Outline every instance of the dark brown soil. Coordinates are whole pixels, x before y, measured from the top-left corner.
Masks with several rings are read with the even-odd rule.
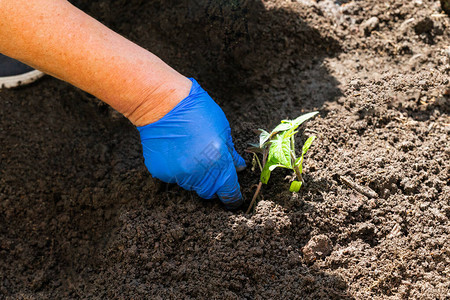
[[[186,75],[196,77],[223,108],[230,121],[238,151],[242,153],[248,143],[257,141],[252,129],[262,128],[271,129],[280,119],[296,117],[306,111],[319,110],[321,114],[307,125],[319,136],[305,162],[305,185],[298,195],[289,193],[288,172],[276,170],[252,215],[226,211],[218,201],[205,201],[175,186],[169,186],[151,178],[144,167],[138,133],[129,122],[99,101],[67,84],[48,77],[29,87],[0,92],[0,298],[15,299],[95,298],[156,299],[450,299],[450,149],[449,144],[450,118],[450,20],[440,9],[440,1],[384,1],[196,0],[108,1],[78,1],[80,7],[115,30],[151,50]],[[248,204],[259,176],[248,169],[240,174],[240,181]],[[378,197],[368,198],[343,183],[341,175],[377,193]],[[249,164],[252,157],[244,155]]]

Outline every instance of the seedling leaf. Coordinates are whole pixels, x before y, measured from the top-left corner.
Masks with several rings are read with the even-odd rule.
[[[280,167],[287,168],[286,166],[279,164],[274,164],[276,165],[271,165],[269,166],[269,170],[272,172],[275,168]]]
[[[261,181],[266,185],[269,179],[271,171],[278,167],[282,167],[292,169],[291,155],[290,138],[286,135],[287,131],[276,135],[270,142],[271,142],[267,161],[263,168],[261,175]]]
[[[302,185],[302,182],[300,181],[293,181],[290,186],[290,187],[289,191],[292,192],[298,192],[300,189]]]
[[[260,142],[259,147],[261,147],[262,148],[266,142],[270,139],[271,135],[270,133],[262,129],[258,129],[261,131],[260,138]]]
[[[314,112],[308,113],[301,116],[300,116],[294,120],[290,121],[292,128],[296,128],[306,121],[318,114],[318,112],[316,111]]]
[[[252,146],[252,147],[246,149],[245,151],[248,152],[253,153],[257,153],[262,154],[263,152],[263,148],[261,148],[258,146],[254,147],[256,146]]]
[[[281,123],[272,130],[271,135],[272,135],[278,132],[286,131],[291,129],[295,129],[294,130],[306,121],[318,114],[317,110],[316,112],[313,112],[305,114],[293,120],[282,120]]]
[[[282,123],[278,125],[273,129],[271,133],[272,135],[276,133],[288,130],[292,128],[290,122],[291,121],[287,122],[288,120],[283,120],[287,123]]]
[[[291,161],[290,146],[290,142],[289,138],[285,137],[285,134],[277,134],[277,136],[271,141],[271,145],[269,150],[269,154],[268,161],[271,165],[276,164],[280,164],[285,166],[288,168],[292,168]]]
[[[316,139],[316,136],[312,136],[310,137],[306,140],[304,146],[303,144],[302,152],[302,156],[304,156],[311,146],[313,141]]]
[[[312,136],[308,138],[303,146],[302,151],[302,155],[298,158],[296,159],[294,163],[295,167],[297,167],[300,174],[304,173],[303,172],[303,166],[304,156],[311,146],[313,141],[315,140],[316,136]]]

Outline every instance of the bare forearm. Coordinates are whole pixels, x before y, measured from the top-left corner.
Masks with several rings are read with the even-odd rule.
[[[110,30],[100,23],[79,10],[65,0],[0,0],[0,52],[17,59],[45,72],[70,83],[92,94],[106,102],[129,118],[135,125],[140,126],[156,121],[164,115],[189,93],[191,82],[151,53]]]

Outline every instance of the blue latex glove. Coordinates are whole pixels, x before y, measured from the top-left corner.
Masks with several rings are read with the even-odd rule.
[[[138,128],[141,138],[145,163],[152,176],[169,183],[176,183],[187,190],[194,190],[201,198],[210,199],[218,196],[228,209],[238,208],[243,202],[236,171],[244,169],[246,165],[242,157],[236,152],[231,136],[230,126],[222,110],[194,79],[190,78],[192,85],[189,95],[167,114],[156,122]]]

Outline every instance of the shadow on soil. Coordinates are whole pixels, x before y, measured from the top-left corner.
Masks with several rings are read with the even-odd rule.
[[[42,295],[86,297],[90,294],[108,296],[127,295],[132,297],[137,295],[227,297],[252,298],[284,295],[288,298],[351,298],[346,291],[346,283],[339,277],[307,266],[299,259],[288,263],[283,255],[290,251],[297,257],[310,237],[311,224],[305,224],[305,216],[312,207],[304,204],[293,204],[288,215],[293,226],[278,233],[266,228],[264,215],[243,222],[261,222],[260,233],[250,234],[255,227],[244,229],[248,234],[237,240],[235,228],[224,228],[221,221],[236,217],[216,204],[193,200],[190,194],[173,187],[169,200],[166,193],[156,192],[158,186],[146,173],[142,161],[137,133],[124,119],[114,117],[114,113],[75,89],[53,79],[47,79],[32,87],[0,94],[2,101],[8,100],[0,124],[9,131],[0,133],[2,144],[2,171],[9,175],[1,177],[0,243],[1,275],[0,293],[7,295]],[[321,108],[325,101],[332,101],[341,95],[337,81],[329,74],[324,60],[340,51],[339,42],[309,26],[305,20],[312,12],[295,3],[284,8],[265,8],[261,1],[193,1],[78,1],[78,6],[114,29],[155,53],[184,74],[197,78],[223,108],[230,121],[238,150],[242,152],[247,143],[255,140],[252,129],[263,127],[270,129],[281,119],[295,117],[303,112]],[[258,176],[247,171],[239,178],[244,188],[256,183]],[[265,198],[275,199],[290,197],[273,187],[264,190]],[[252,260],[255,244],[262,244],[263,254],[255,254],[259,261],[250,265],[245,259]],[[260,277],[253,276],[249,269],[261,267]],[[120,209],[131,211],[119,220]],[[25,120],[21,125],[12,121],[18,118]],[[187,269],[179,276],[180,265]],[[213,237],[224,235],[222,242]],[[316,199],[321,194],[313,189]],[[226,283],[221,280],[231,277]]]

